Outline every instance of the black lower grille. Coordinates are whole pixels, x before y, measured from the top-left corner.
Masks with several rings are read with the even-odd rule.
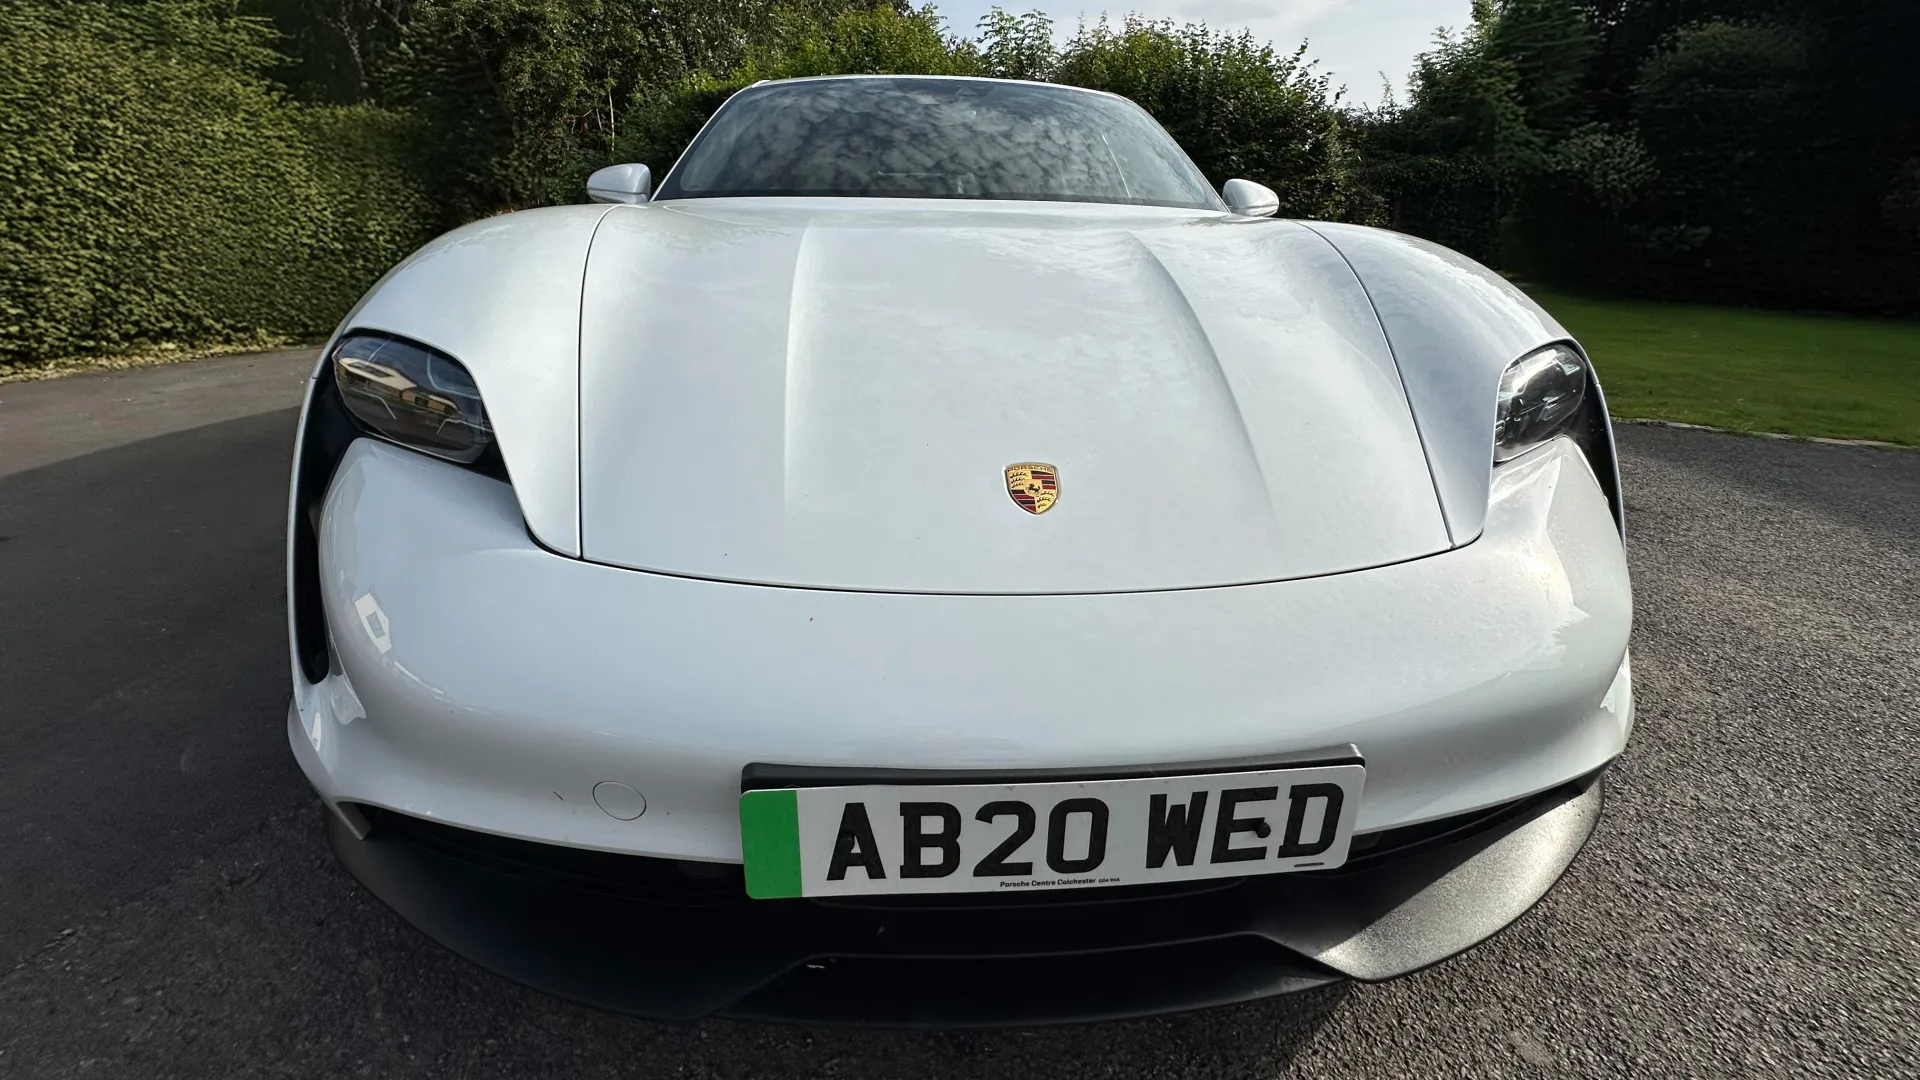
[[[531,882],[635,898],[652,902],[704,906],[745,900],[743,870],[738,864],[685,861],[605,852],[520,840],[461,828],[371,806],[358,806],[376,833],[392,833],[409,842],[467,862]]]
[[[477,865],[535,882],[665,903],[702,906],[746,901],[742,868],[737,864],[702,862],[604,852],[515,839],[453,826],[362,804],[359,808],[376,831],[392,831],[409,841]],[[1118,888],[1032,892],[841,897],[808,901],[819,906],[874,911],[922,911],[1112,905],[1192,896],[1232,889],[1248,879],[1238,877]],[[1336,875],[1465,837],[1493,827],[1562,794],[1554,790],[1524,799],[1434,821],[1357,836],[1347,863],[1339,869],[1308,873]],[[1585,787],[1588,777],[1573,786]]]
[[[1585,792],[1604,770],[1596,770],[1564,785],[1521,799],[1431,821],[1355,836],[1346,864],[1337,869],[1317,872],[1334,875],[1395,858],[1405,857],[1424,849],[1466,838],[1537,810],[1565,798],[1569,790]]]
[[[1598,813],[1598,791],[1565,789],[1507,807],[1382,835],[1343,869],[1140,888],[851,900],[748,900],[739,867],[589,851],[499,837],[362,806],[373,830],[359,838],[340,814],[327,813],[328,836],[345,866],[375,895],[458,954],[551,993],[660,1020],[719,1015],[825,1023],[974,1026],[1117,1018],[1254,999],[1353,978],[1383,979],[1425,966],[1477,941],[1526,910],[1584,842]],[[1552,866],[1554,874],[1517,891],[1495,846],[1521,828],[1535,830],[1526,857]]]
[[[1245,1001],[1339,982],[1338,976],[1264,939],[1242,935],[1208,941],[1059,957],[906,960],[870,957],[825,957],[794,969],[729,1008],[731,1017],[792,1022],[827,1022],[852,1016],[869,1026],[1041,1024],[1118,1018]],[[1194,975],[1203,973],[1206,990],[1196,993]]]
[[[814,899],[810,902],[823,906],[871,910],[926,911],[1042,907],[1051,908],[1127,904],[1198,895],[1229,889],[1247,880],[1241,877],[1147,885],[1081,889],[911,895],[850,896]]]

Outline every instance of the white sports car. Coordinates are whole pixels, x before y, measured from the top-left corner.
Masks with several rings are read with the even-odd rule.
[[[342,323],[313,377],[298,439],[290,514],[291,748],[327,807],[332,846],[368,890],[459,955],[550,992],[638,1015],[892,1024],[1023,1024],[1147,1014],[1400,975],[1466,949],[1517,918],[1561,876],[1597,822],[1603,772],[1632,728],[1629,583],[1612,430],[1587,357],[1559,324],[1496,274],[1433,244],[1367,227],[1274,219],[1273,192],[1235,179],[1219,194],[1144,110],[1111,94],[1016,81],[882,76],[763,82],[731,97],[654,189],[644,165],[613,166],[589,181],[594,202],[483,219],[434,241],[384,277]]]

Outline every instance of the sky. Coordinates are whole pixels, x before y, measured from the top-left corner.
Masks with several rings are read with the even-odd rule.
[[[1382,72],[1403,100],[1414,55],[1429,48],[1437,26],[1459,27],[1468,22],[1470,0],[1116,0],[1111,5],[1095,0],[999,0],[999,6],[1016,13],[1038,8],[1053,18],[1057,38],[1069,37],[1083,16],[1092,23],[1105,11],[1116,24],[1130,10],[1152,18],[1170,18],[1178,22],[1203,22],[1217,31],[1247,29],[1287,53],[1305,41],[1320,70],[1331,73],[1334,87],[1346,86],[1345,102],[1371,106],[1382,100]],[[934,0],[950,31],[973,36],[978,19],[994,5],[995,0]]]

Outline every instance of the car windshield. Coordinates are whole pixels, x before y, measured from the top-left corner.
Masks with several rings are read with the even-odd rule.
[[[1146,112],[1121,98],[1040,84],[933,78],[853,78],[772,83],[742,91],[724,105],[660,186],[657,199],[758,196],[817,196],[1069,201],[1222,209],[1222,204],[1184,152]]]

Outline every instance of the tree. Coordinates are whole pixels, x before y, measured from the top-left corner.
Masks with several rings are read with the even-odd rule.
[[[1181,26],[1129,17],[1117,32],[1105,20],[1080,30],[1062,51],[1053,75],[1055,81],[1120,94],[1143,106],[1174,136],[1216,187],[1234,176],[1265,183],[1279,194],[1282,216],[1340,218],[1347,215],[1353,157],[1326,75],[1315,73],[1302,48],[1283,54],[1245,34],[1217,34],[1200,25]]]
[[[1360,117],[1361,178],[1372,213],[1392,227],[1436,240],[1486,262],[1498,262],[1501,223],[1511,211],[1521,179],[1540,167],[1545,150],[1540,137],[1529,125],[1518,65],[1492,48],[1501,14],[1494,0],[1474,0],[1471,23],[1462,32],[1438,31],[1434,49],[1417,57],[1406,107],[1386,108]]]
[[[253,0],[250,9],[270,19],[282,36],[285,57],[278,70],[279,79],[298,97],[344,105],[369,100],[374,92],[374,75],[393,50],[412,14],[413,0]]]
[[[1684,26],[1670,34],[1642,65],[1633,85],[1637,127],[1660,173],[1660,199],[1653,211],[1653,224],[1670,236],[1675,229],[1689,230],[1697,242],[1655,253],[1649,268],[1662,283],[1693,282],[1691,292],[1729,300],[1759,290],[1777,293],[1781,245],[1774,232],[1803,203],[1795,181],[1799,148],[1778,133],[1800,127],[1806,103],[1798,82],[1808,68],[1809,44],[1805,33],[1774,23],[1737,23],[1716,20]]]
[[[280,65],[271,28],[226,0],[79,0],[53,6],[0,2],[0,7],[0,214],[0,370],[70,356],[220,343],[259,342],[326,332],[372,279],[428,236],[432,216],[409,151],[416,132],[406,118],[363,105],[336,108],[291,102],[269,76]]]
[[[865,0],[586,0],[417,0],[412,17],[376,80],[382,100],[418,114],[435,139],[423,149],[443,183],[443,197],[454,220],[576,197],[583,168],[607,161],[622,138],[622,116],[632,102],[668,95],[692,78],[721,79],[738,70],[751,51],[782,47],[805,27],[819,26],[846,12],[868,10]],[[874,8],[900,16],[901,8]]]
[[[1920,243],[1899,226],[1906,163],[1920,156],[1920,67],[1911,60],[1911,43],[1920,38],[1920,4],[1890,0],[1584,0],[1602,45],[1587,93],[1597,117],[1617,132],[1642,132],[1661,179],[1645,194],[1643,223],[1626,239],[1646,254],[1631,281],[1664,293],[1780,305],[1909,312],[1920,308]]]
[[[1016,16],[996,6],[977,25],[982,43],[983,73],[1000,78],[1031,80],[1051,80],[1060,61],[1052,39],[1052,21],[1039,10]]]
[[[1586,90],[1600,43],[1587,15],[1576,0],[1501,0],[1486,30],[1485,46],[1488,55],[1512,73],[1512,92],[1527,128],[1543,142],[1564,137],[1592,117],[1593,107]]]

